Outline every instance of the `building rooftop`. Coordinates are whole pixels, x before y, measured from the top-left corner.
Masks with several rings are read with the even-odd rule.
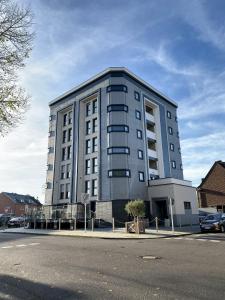
[[[177,107],[177,103],[161,92],[156,89],[148,83],[136,75],[126,68],[124,67],[110,67],[108,68],[80,84],[68,91],[64,93],[60,96],[56,98],[49,103],[49,107],[60,101],[71,94],[80,90],[90,84],[98,80],[108,74],[118,72],[124,73],[137,82],[152,92],[156,93],[158,95],[174,106]]]
[[[14,203],[19,204],[23,203],[26,204],[30,204],[41,205],[41,203],[36,199],[32,196],[28,195],[23,195],[14,193],[2,192],[4,195],[11,199]]]

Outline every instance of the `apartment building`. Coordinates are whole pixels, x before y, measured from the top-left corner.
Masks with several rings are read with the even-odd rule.
[[[158,189],[163,190],[170,185],[172,192],[174,185],[187,186],[192,189],[190,183],[183,180],[183,175],[179,136],[177,113],[177,104],[166,96],[125,68],[109,68],[50,102],[49,138],[48,145],[48,165],[46,185],[46,204],[60,205],[70,203],[79,203],[86,194],[91,204],[91,208],[99,218],[109,219],[113,216],[120,219],[125,219],[124,207],[128,200],[140,198],[146,201],[146,216],[156,214],[163,218],[169,217],[168,192],[163,196],[151,198],[151,190],[157,194]],[[195,200],[192,199],[192,213],[196,214]],[[183,209],[181,214],[186,213]]]

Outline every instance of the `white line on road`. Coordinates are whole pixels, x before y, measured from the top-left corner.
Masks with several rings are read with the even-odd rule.
[[[195,239],[191,238],[185,238],[185,240],[190,240],[191,241]]]
[[[222,241],[216,240],[209,240],[210,242],[219,243]]]
[[[178,240],[182,240],[184,238],[180,237],[175,237],[174,239]]]
[[[12,246],[4,246],[0,248],[4,249],[8,249],[14,247]]]
[[[31,243],[27,245],[35,246],[33,245],[39,245],[41,243]]]
[[[204,241],[204,242],[208,240],[206,239],[195,239],[198,241]]]
[[[18,245],[15,246],[17,247],[26,247],[28,245],[22,244]]]

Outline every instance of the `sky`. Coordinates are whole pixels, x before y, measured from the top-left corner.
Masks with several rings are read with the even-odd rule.
[[[36,34],[31,55],[26,62],[26,66],[20,73],[20,83],[27,91],[32,98],[30,108],[26,114],[23,123],[4,137],[0,137],[0,191],[13,192],[32,195],[44,202],[44,191],[47,163],[49,101],[108,67],[117,66],[124,66],[178,103],[178,114],[184,174],[185,179],[192,181],[194,186],[198,185],[216,160],[225,160],[225,1],[221,0],[210,1],[178,0],[81,0],[17,0],[20,6],[30,5],[34,15],[34,30]]]

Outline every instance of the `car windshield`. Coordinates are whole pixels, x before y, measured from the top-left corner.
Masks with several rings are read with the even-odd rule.
[[[203,220],[219,220],[221,217],[221,215],[217,214],[213,214],[215,215],[209,215]]]

